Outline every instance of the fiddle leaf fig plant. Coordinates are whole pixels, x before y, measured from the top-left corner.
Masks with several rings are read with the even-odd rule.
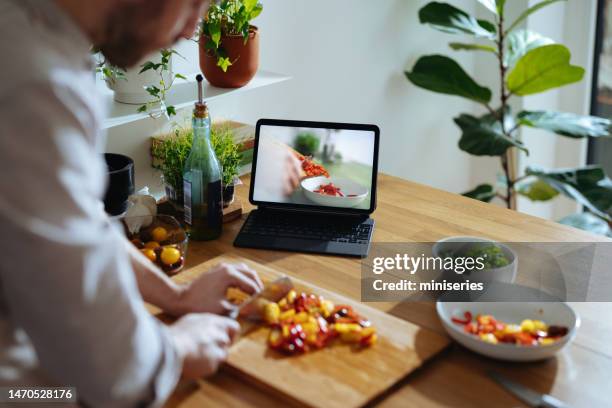
[[[505,0],[478,0],[491,14],[490,19],[478,19],[448,3],[432,2],[421,8],[418,15],[420,22],[445,33],[467,35],[477,38],[479,42],[450,42],[449,47],[456,51],[483,52],[495,55],[500,81],[498,97],[493,101],[491,89],[475,80],[452,58],[442,55],[427,55],[418,59],[411,70],[405,72],[407,79],[416,86],[434,92],[462,97],[478,103],[485,112],[480,115],[462,114],[454,119],[461,132],[458,147],[473,156],[499,156],[503,173],[500,189],[494,184],[482,184],[463,195],[488,202],[496,198],[503,200],[508,208],[516,209],[516,196],[520,194],[534,201],[547,201],[561,195],[573,198],[590,212],[567,217],[561,222],[599,232],[603,230],[602,225],[612,221],[612,182],[599,165],[570,169],[554,170],[532,167],[527,168],[524,174],[518,175],[513,158],[515,153],[530,154],[520,138],[519,131],[523,126],[542,129],[561,136],[577,139],[591,137],[610,137],[611,122],[607,119],[570,113],[542,110],[513,112],[509,103],[510,98],[536,94],[580,81],[584,75],[584,69],[571,64],[571,55],[568,48],[530,30],[519,29],[522,22],[530,15],[554,3],[566,0],[543,0],[522,12],[517,19],[507,25],[505,19]]]
[[[258,16],[263,11],[263,5],[256,0],[221,0],[220,2],[211,4],[205,16],[200,23],[198,35],[199,41],[205,41],[205,48],[216,56],[217,60],[217,64],[225,73],[230,68],[235,61],[231,61],[223,47],[223,36],[242,36],[245,44],[248,42],[250,31],[250,22]]]

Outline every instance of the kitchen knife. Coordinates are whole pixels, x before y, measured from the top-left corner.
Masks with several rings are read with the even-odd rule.
[[[262,310],[264,305],[269,302],[276,302],[280,300],[293,288],[293,284],[290,278],[285,276],[277,279],[265,285],[263,290],[247,299],[239,306],[230,313],[230,317],[234,319],[239,317],[247,319],[256,320],[260,319],[262,316]]]
[[[489,371],[488,376],[508,391],[531,407],[536,408],[571,408],[567,404],[547,394],[539,393],[520,384],[510,380],[496,372]]]

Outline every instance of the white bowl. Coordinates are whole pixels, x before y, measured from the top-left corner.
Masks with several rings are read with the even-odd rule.
[[[530,301],[520,302],[459,302],[445,301],[445,297],[452,299],[452,296],[443,295],[436,304],[437,313],[445,329],[452,338],[465,347],[477,353],[496,359],[520,362],[535,361],[550,358],[573,340],[580,325],[580,319],[576,312],[567,304],[563,302],[534,302]],[[568,334],[549,345],[523,346],[502,343],[494,344],[488,343],[471,334],[465,333],[462,325],[452,322],[451,317],[462,317],[465,311],[471,312],[473,316],[488,314],[503,322],[520,324],[523,319],[535,319],[544,321],[548,325],[564,326],[568,328]],[[505,284],[493,284],[498,286],[504,294],[512,295],[512,300],[521,298],[530,299],[538,298],[543,299],[551,299],[552,297],[535,289],[522,286]]]
[[[339,179],[320,176],[305,179],[300,183],[305,196],[310,200],[319,205],[326,206],[351,208],[357,206],[367,197],[369,192],[367,188],[358,183],[348,179]],[[331,196],[313,192],[321,186],[331,183],[340,188],[345,197]],[[349,198],[348,195],[355,195]]]
[[[487,239],[467,236],[457,236],[443,239],[438,241],[433,245],[432,252],[434,257],[441,257],[447,252],[461,252],[469,249],[470,245],[474,243],[489,243],[499,247],[510,262],[508,265],[502,267],[479,270],[475,270],[463,273],[461,276],[466,279],[476,282],[496,282],[513,283],[516,278],[518,263],[518,255],[507,245]],[[445,270],[440,278],[451,280],[459,275],[455,271],[449,270]]]

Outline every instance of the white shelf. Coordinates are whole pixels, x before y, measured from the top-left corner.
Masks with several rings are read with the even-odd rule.
[[[114,101],[112,91],[108,89],[103,81],[99,81],[98,85],[107,105],[108,116],[103,123],[103,128],[108,129],[141,120],[149,118],[149,113],[137,113],[138,105],[125,104]],[[231,95],[275,84],[289,80],[289,76],[272,72],[260,70],[252,80],[245,87],[233,89],[228,89],[213,87],[204,80],[204,98],[206,102],[227,95]],[[177,79],[171,90],[167,100],[167,105],[174,105],[177,110],[187,107],[191,107],[197,98],[197,88],[195,84],[196,73],[187,76],[188,80]]]

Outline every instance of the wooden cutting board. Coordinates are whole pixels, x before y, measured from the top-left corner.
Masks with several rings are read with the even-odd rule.
[[[357,351],[347,345],[335,344],[328,348],[297,356],[286,356],[268,349],[266,342],[269,329],[263,327],[248,331],[231,347],[226,369],[271,392],[277,392],[299,404],[315,407],[359,407],[376,397],[414,370],[449,344],[448,338],[361,303],[292,277],[296,290],[321,295],[337,304],[350,305],[360,314],[369,319],[376,328],[379,338],[375,346]],[[284,274],[265,266],[242,258],[222,256],[185,271],[174,277],[177,282],[185,283],[190,281],[220,262],[243,262],[256,269],[264,282],[276,279]]]

